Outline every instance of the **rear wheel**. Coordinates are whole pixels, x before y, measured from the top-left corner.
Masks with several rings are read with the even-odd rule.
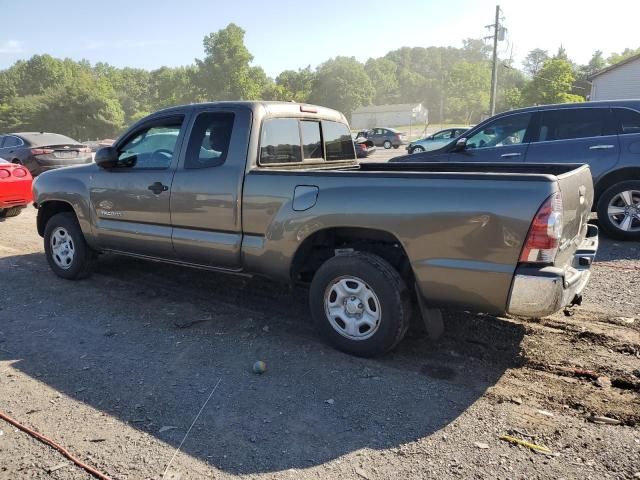
[[[388,140],[385,140],[383,144],[383,147],[386,149],[390,149],[392,147],[392,143]]]
[[[416,153],[421,153],[425,151],[425,149],[421,146],[417,145],[419,146],[414,146],[410,152],[411,154]]]
[[[598,222],[602,229],[612,238],[623,240],[640,240],[640,181],[636,180],[630,180],[613,185],[602,194],[599,200],[597,208],[598,218]]]
[[[394,150],[395,149],[398,149],[400,145],[399,144],[397,145],[393,145]]]
[[[91,272],[95,262],[96,256],[95,252],[87,245],[75,215],[69,212],[64,212],[55,215],[47,222],[44,233],[44,247],[46,256],[51,269],[59,276],[66,279],[78,279],[87,277]]]
[[[359,356],[368,357],[384,354],[397,346],[404,336],[410,323],[411,313],[409,292],[403,279],[391,265],[379,256],[364,252],[355,252],[351,254],[336,256],[326,261],[315,274],[310,288],[310,306],[313,319],[318,329],[331,345],[344,352]]]

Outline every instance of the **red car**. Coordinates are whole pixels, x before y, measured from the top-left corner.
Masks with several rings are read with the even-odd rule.
[[[27,206],[32,200],[32,177],[29,171],[25,167],[0,159],[0,219],[15,216],[19,214],[23,208]]]

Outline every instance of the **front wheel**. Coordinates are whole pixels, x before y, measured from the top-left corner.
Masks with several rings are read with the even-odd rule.
[[[388,140],[385,140],[383,144],[383,147],[386,149],[390,149],[392,147],[392,143]]]
[[[636,180],[630,180],[613,185],[602,194],[597,204],[598,222],[601,227],[610,237],[621,240],[640,240],[640,181]]]
[[[87,277],[91,273],[96,257],[95,252],[87,245],[80,227],[74,213],[64,212],[55,215],[47,222],[44,233],[44,247],[46,257],[51,269],[59,276],[66,279],[78,279]]]
[[[410,294],[403,279],[391,265],[379,256],[365,252],[356,252],[348,254],[336,256],[326,261],[319,269],[312,280],[310,292],[310,306],[313,319],[318,329],[331,345],[344,352],[358,356],[369,357],[386,353],[398,345],[406,333],[411,319]]]
[[[425,149],[421,146],[414,146],[410,153],[412,154],[417,153],[421,153],[425,151]]]

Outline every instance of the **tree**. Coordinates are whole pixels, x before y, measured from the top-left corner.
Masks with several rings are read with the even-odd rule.
[[[253,57],[244,44],[245,30],[231,22],[227,27],[204,37],[203,44],[206,56],[203,60],[195,59],[198,70],[196,77],[197,83],[203,97],[209,100],[248,100],[260,98],[263,89],[266,85],[266,76],[260,67],[250,67]]]
[[[310,102],[340,110],[348,116],[358,107],[371,104],[375,94],[374,88],[362,64],[353,57],[336,57],[320,65],[317,69],[316,76],[310,98]]]
[[[539,71],[547,60],[549,60],[549,55],[547,50],[537,48],[530,51],[523,61],[523,65],[525,72],[532,76],[536,76]]]
[[[575,78],[572,66],[568,61],[560,59],[552,59],[547,61],[539,72],[525,88],[525,99],[528,104],[543,104],[562,103],[579,102],[584,100],[583,97],[570,93]]]
[[[286,70],[280,73],[276,78],[274,88],[279,93],[275,95],[281,100],[292,100],[298,102],[307,102],[312,90],[315,75],[310,66],[305,67],[307,68],[296,70]]]
[[[395,63],[385,58],[375,59],[370,58],[366,63],[364,67],[366,72],[370,79],[375,90],[374,103],[378,105],[395,103],[399,97],[399,83],[397,73],[397,67]]]
[[[469,124],[473,118],[478,118],[481,112],[485,111],[489,102],[489,95],[491,80],[491,72],[486,63],[470,62],[463,60],[456,63],[452,69],[448,84],[447,91],[449,99],[449,114],[456,118],[463,119],[464,123]]]
[[[631,57],[640,54],[640,47],[635,49],[629,48],[625,48],[624,52],[618,53],[613,53],[607,58],[607,62],[612,65],[618,63]]]

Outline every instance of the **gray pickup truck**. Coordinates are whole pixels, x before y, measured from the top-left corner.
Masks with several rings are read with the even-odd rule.
[[[589,166],[534,164],[357,164],[349,128],[342,113],[320,107],[290,103],[252,102],[223,102],[175,107],[158,112],[136,123],[111,146],[98,150],[94,164],[43,173],[33,184],[38,226],[50,267],[60,278],[75,279],[87,276],[99,253],[110,252],[230,273],[266,276],[274,280],[309,286],[311,316],[322,334],[337,348],[356,355],[369,356],[385,353],[401,342],[415,310],[433,327],[439,307],[541,318],[580,301],[598,245],[597,228],[587,223],[594,194]]]

